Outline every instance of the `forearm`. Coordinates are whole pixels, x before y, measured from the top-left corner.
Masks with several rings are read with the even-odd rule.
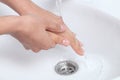
[[[0,18],[0,35],[4,34],[8,34],[14,32],[18,30],[18,26],[20,23],[20,22],[17,16],[3,16],[1,17]]]
[[[39,7],[30,0],[0,0],[2,2],[7,5],[16,11],[18,13],[21,15],[29,14],[32,13],[37,10],[36,9],[38,9],[38,8],[35,7]],[[40,9],[42,10],[42,8],[39,8],[39,11]],[[33,10],[35,10],[33,11]]]

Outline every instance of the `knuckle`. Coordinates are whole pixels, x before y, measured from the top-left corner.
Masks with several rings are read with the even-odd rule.
[[[35,48],[37,49],[32,49],[33,52],[37,53],[41,50],[39,49]]]
[[[57,18],[55,21],[55,23],[58,27],[59,24],[59,27],[62,23],[63,25],[63,20],[61,18]]]
[[[47,50],[49,49],[49,47],[45,47],[42,49]]]
[[[25,47],[26,50],[30,50],[30,48]]]
[[[55,47],[55,43],[51,43],[47,44],[44,48],[44,50],[47,50],[51,48]]]
[[[64,23],[62,18],[60,17],[57,19],[58,23],[62,23],[60,24]]]
[[[49,45],[45,45],[47,46],[43,46],[45,47],[42,49],[47,50],[51,47]]]
[[[57,45],[55,43],[51,45],[51,48],[53,48]]]

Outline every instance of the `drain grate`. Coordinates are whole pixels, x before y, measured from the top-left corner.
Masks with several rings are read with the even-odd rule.
[[[78,67],[79,68],[77,64],[77,63],[74,62],[69,60],[65,60],[67,61],[62,61],[58,63],[55,67],[56,74],[57,73],[61,75],[71,75],[78,71]]]

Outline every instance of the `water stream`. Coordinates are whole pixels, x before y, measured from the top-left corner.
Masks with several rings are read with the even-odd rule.
[[[78,72],[72,76],[72,75],[68,77],[63,77],[63,79],[61,80],[81,80],[79,79],[84,80],[102,80],[101,77],[103,70],[103,66],[102,59],[101,59],[97,56],[85,54],[85,56],[81,57],[79,56],[75,59],[74,59],[77,63],[78,61],[79,68],[80,68]],[[56,0],[56,4],[58,16],[61,16],[62,18],[62,11],[61,9],[62,5],[61,7],[62,3],[62,0]]]

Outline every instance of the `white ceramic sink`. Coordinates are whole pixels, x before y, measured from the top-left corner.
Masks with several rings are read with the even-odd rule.
[[[65,22],[73,32],[75,32],[80,40],[83,42],[85,50],[85,54],[90,55],[94,55],[101,58],[103,62],[102,80],[111,80],[119,76],[120,76],[120,61],[119,63],[120,57],[120,21],[117,19],[98,10],[83,5],[79,5],[73,0],[65,0],[63,4],[62,12],[63,18]],[[56,74],[54,68],[57,63],[62,60],[67,60],[65,59],[76,61],[74,62],[79,63],[79,59],[82,58],[75,54],[73,50],[69,47],[56,46],[54,49],[51,49],[47,51],[42,51],[37,54],[34,54],[34,53],[30,51],[26,51],[19,42],[10,36],[8,35],[2,35],[4,36],[0,36],[0,80],[50,80],[84,80],[79,78],[79,74],[75,73],[78,76],[63,76]],[[8,10],[6,11],[1,8],[1,13],[0,15],[15,14],[17,14],[8,8],[6,6],[5,8],[3,8]],[[48,7],[51,11],[55,11],[52,9],[56,6],[52,6],[54,3],[51,5],[46,6],[47,9]],[[38,4],[43,1],[40,1],[34,0]],[[4,7],[3,6],[2,3],[0,6]],[[91,80],[93,79],[89,79],[87,80]],[[10,13],[5,13],[8,12]]]

